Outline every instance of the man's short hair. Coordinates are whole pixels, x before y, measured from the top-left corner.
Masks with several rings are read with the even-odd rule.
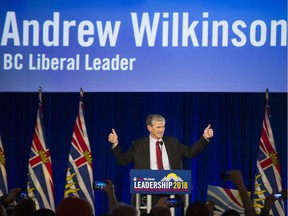
[[[156,123],[154,122],[160,121],[165,123],[165,118],[159,114],[152,114],[148,115],[148,116],[146,120],[146,124],[148,127],[148,125],[152,126]]]

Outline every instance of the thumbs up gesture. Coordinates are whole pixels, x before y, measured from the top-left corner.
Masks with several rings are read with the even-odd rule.
[[[118,136],[114,128],[112,128],[112,132],[110,133],[108,137],[108,141],[114,145],[112,146],[116,146],[118,143]]]
[[[203,135],[206,140],[208,140],[214,136],[213,128],[212,130],[210,123],[205,129]]]

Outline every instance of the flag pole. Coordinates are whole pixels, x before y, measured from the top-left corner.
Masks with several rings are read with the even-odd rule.
[[[260,213],[264,206],[264,201],[266,197],[275,192],[282,191],[282,185],[280,163],[274,140],[270,119],[269,95],[269,91],[267,87],[265,98],[265,110],[263,119],[262,128],[258,153],[257,166],[255,177],[254,187],[254,206],[257,213]],[[271,215],[277,215],[282,216],[286,215],[285,212],[285,208],[283,200],[276,200],[273,206],[269,212],[274,213]]]
[[[49,147],[47,144],[46,139],[43,121],[42,93],[42,89],[40,86],[38,89],[38,98],[39,96],[38,108],[35,127],[34,133],[32,141],[31,150],[28,164],[27,187],[28,196],[34,200],[36,206],[36,209],[47,208],[55,212],[54,192],[54,188],[52,170],[52,165]]]
[[[42,90],[41,85],[38,89],[38,94],[40,103],[42,103]]]
[[[80,88],[80,97],[81,101],[82,101],[84,94],[83,88]]]
[[[270,118],[270,112],[269,97],[269,90],[270,89],[266,88],[265,101],[265,113],[266,111],[269,118]]]
[[[74,125],[74,129],[72,137],[70,151],[68,159],[68,166],[66,174],[66,182],[64,192],[64,197],[79,197],[83,198],[89,202],[94,214],[95,211],[94,204],[93,175],[92,162],[92,158],[91,149],[86,127],[84,115],[84,105],[82,100],[84,93],[83,88],[80,88],[80,92],[79,111]]]

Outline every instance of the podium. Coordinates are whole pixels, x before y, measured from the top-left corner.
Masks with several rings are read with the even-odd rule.
[[[175,198],[175,194],[184,194],[184,209],[185,213],[189,203],[189,194],[191,194],[192,187],[191,182],[191,170],[151,170],[135,169],[131,169],[130,172],[130,193],[136,195],[136,208],[140,216],[140,210],[143,209],[148,213],[149,213],[152,207],[152,194],[166,194],[170,196],[170,198]],[[147,197],[147,202],[146,206],[141,206],[140,200],[141,194],[145,194]],[[175,208],[170,208],[171,214],[173,216],[175,215]]]

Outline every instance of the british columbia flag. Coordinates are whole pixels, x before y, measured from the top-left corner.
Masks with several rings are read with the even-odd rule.
[[[218,186],[208,185],[207,196],[207,201],[212,201],[215,205],[215,210],[213,211],[213,215],[216,216],[220,215],[227,210],[232,209],[236,211],[241,215],[245,216],[245,212],[243,204],[238,190],[220,187]]]
[[[255,176],[254,204],[257,213],[259,213],[263,207],[265,198],[270,194],[280,192],[282,191],[282,182],[280,172],[280,162],[274,141],[272,130],[270,123],[270,117],[269,96],[268,89],[266,92],[266,101],[264,117],[263,121],[259,147],[258,154],[256,175]],[[284,205],[282,199],[275,200],[275,204],[272,209],[272,215],[277,216],[285,216]]]
[[[54,191],[52,175],[52,165],[51,160],[50,151],[46,142],[46,140],[43,122],[43,112],[42,101],[41,90],[39,90],[39,100],[38,109],[35,128],[31,149],[30,157],[28,167],[28,171],[27,188],[28,196],[33,199],[36,204],[36,208],[48,208],[55,211],[54,198]]]
[[[2,143],[1,135],[0,137],[0,171],[1,169],[0,176],[0,196],[7,194],[8,192],[7,180],[6,165],[5,166],[6,162],[5,155]]]
[[[82,101],[82,95],[79,105],[79,111],[74,127],[71,144],[68,167],[67,171],[66,178],[65,192],[64,197],[79,197],[88,201],[92,207],[94,213],[94,193],[92,185],[93,181],[92,160],[90,145],[86,129],[86,126],[84,116],[84,105]]]

